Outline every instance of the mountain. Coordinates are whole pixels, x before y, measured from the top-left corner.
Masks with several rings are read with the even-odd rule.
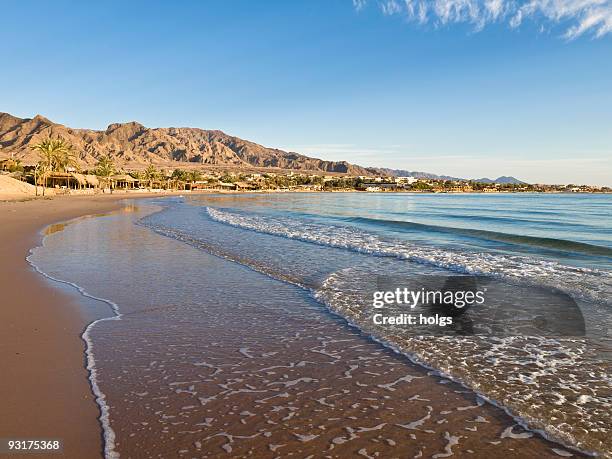
[[[403,177],[407,177],[411,176],[417,178],[444,180],[459,181],[471,181],[489,184],[497,183],[498,184],[524,184],[525,182],[510,176],[501,176],[495,179],[484,178],[474,179],[468,179],[449,176],[416,171],[411,171],[396,169],[378,169],[388,175]]]
[[[372,175],[376,171],[342,161],[327,161],[277,149],[270,148],[232,136],[218,130],[206,130],[194,128],[148,128],[136,122],[110,124],[105,131],[74,129],[55,123],[40,115],[24,119],[0,112],[0,158],[12,156],[20,159],[26,164],[32,164],[38,161],[38,154],[31,150],[31,146],[47,136],[62,137],[74,146],[80,163],[86,166],[93,166],[102,155],[109,155],[121,166],[136,167],[143,166],[151,162],[157,165],[173,167],[192,165],[214,166],[238,169],[271,168],[356,175]]]
[[[521,181],[518,179],[514,177],[510,176],[501,176],[495,179],[483,178],[477,179],[473,179],[473,181],[483,183],[490,184],[494,183],[501,184],[525,184],[525,182]]]
[[[23,119],[0,111],[0,159],[12,156],[22,160],[24,164],[35,164],[39,159],[38,154],[31,149],[32,145],[49,136],[63,138],[74,146],[79,161],[83,167],[92,167],[101,156],[108,155],[121,167],[143,167],[151,162],[159,166],[173,167],[204,166],[232,169],[260,169],[273,168],[285,170],[310,171],[317,173],[340,173],[352,175],[364,175],[413,176],[419,178],[447,180],[466,180],[460,178],[423,172],[381,168],[366,168],[343,161],[328,161],[310,157],[297,153],[267,147],[229,135],[219,130],[206,130],[195,128],[148,128],[137,122],[117,123],[111,124],[104,130],[74,129],[51,121],[41,115]],[[484,183],[525,183],[513,177],[502,176],[494,180],[484,178],[475,180]]]
[[[464,179],[450,176],[442,175],[438,175],[431,173],[416,171],[411,171],[399,169],[392,169],[385,168],[379,170],[385,172],[385,174],[400,177],[411,177],[428,179],[447,180],[457,181],[458,180],[466,180]]]

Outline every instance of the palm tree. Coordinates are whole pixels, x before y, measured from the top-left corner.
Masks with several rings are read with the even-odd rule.
[[[175,169],[172,174],[171,177],[174,182],[175,185],[178,189],[181,185],[184,190],[185,188],[185,183],[187,180],[188,174],[186,171],[179,169]]]
[[[72,146],[62,138],[53,139],[54,138],[49,137],[30,147],[40,154],[45,171],[44,178],[43,196],[44,196],[47,183],[47,173],[55,170],[55,169],[58,164],[58,158],[65,156],[63,155],[69,156],[72,150]]]
[[[102,178],[105,185],[109,184],[111,195],[112,193],[112,184],[109,178],[115,174],[115,166],[113,160],[107,155],[101,157],[97,163],[95,171],[96,175]]]
[[[201,180],[202,180],[202,174],[198,171],[194,170],[187,173],[187,177],[188,177],[190,183],[190,187],[193,188],[193,185],[197,182]]]
[[[78,163],[72,145],[68,145],[68,146],[57,153],[55,160],[56,165],[58,169],[63,172],[67,172],[69,168],[78,168]]]
[[[11,172],[23,172],[24,170],[21,159],[17,159],[11,158],[8,163],[8,171]]]
[[[158,172],[154,165],[151,163],[145,170],[143,174],[143,178],[149,182],[149,188],[152,189],[153,182],[158,176]]]
[[[38,196],[38,184],[41,178],[45,180],[48,172],[48,167],[44,161],[39,161],[35,167],[34,173],[35,191],[35,195]],[[45,188],[43,185],[42,195],[45,196]]]

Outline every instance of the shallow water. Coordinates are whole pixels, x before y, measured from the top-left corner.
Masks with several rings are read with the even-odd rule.
[[[79,221],[45,238],[45,247],[34,252],[31,260],[45,272],[84,287],[90,294],[114,301],[122,314],[121,320],[99,321],[90,332],[99,385],[109,405],[109,425],[117,436],[108,448],[125,456],[162,457],[179,454],[186,457],[315,455],[381,457],[461,453],[479,457],[536,457],[557,456],[564,449],[525,432],[499,410],[458,385],[439,378],[371,340],[369,335],[460,381],[507,408],[550,437],[585,450],[610,452],[610,420],[609,311],[610,275],[604,214],[611,201],[597,200],[581,205],[533,200],[529,206],[535,222],[512,224],[507,203],[494,227],[484,209],[500,208],[499,203],[462,197],[345,195],[251,195],[159,200],[164,210],[139,219],[153,210],[146,206],[132,212]],[[542,336],[419,336],[372,325],[365,293],[377,274],[438,274],[450,271],[486,273],[511,286],[556,288],[574,297],[585,318],[586,336],[554,338]],[[431,230],[452,220],[454,228],[486,229],[487,234]],[[434,217],[416,218],[443,205]],[[566,240],[551,249],[550,239]],[[397,221],[426,225],[399,226]],[[600,213],[589,221],[588,212]],[[395,220],[386,226],[379,220]],[[344,318],[361,330],[349,327]]]

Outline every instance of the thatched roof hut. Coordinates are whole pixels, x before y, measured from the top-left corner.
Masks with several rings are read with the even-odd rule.
[[[127,174],[119,174],[111,177],[112,180],[116,182],[120,182],[133,183],[138,182],[138,180]]]
[[[82,185],[79,179],[74,175],[81,175],[67,172],[52,171],[44,175],[44,179],[46,186],[54,187],[73,188],[77,188]]]
[[[118,174],[111,177],[112,182],[114,183],[116,188],[134,188],[135,184],[140,181],[136,179],[127,174]]]
[[[94,175],[90,174],[88,174],[84,176],[86,180],[89,185],[95,187],[99,186],[100,183],[98,177]]]
[[[235,183],[235,188],[238,190],[254,190],[258,188],[255,184],[249,182],[239,181]]]
[[[86,187],[88,183],[87,182],[85,175],[73,172],[69,174],[77,181],[77,182],[80,186],[84,186]]]

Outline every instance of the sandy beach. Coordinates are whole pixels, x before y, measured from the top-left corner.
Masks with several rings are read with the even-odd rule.
[[[332,259],[339,265],[354,266],[356,254],[277,238],[267,247],[265,234],[249,233],[202,218],[197,196],[188,206],[175,199],[163,213],[145,203],[131,203],[122,213],[123,200],[152,195],[114,194],[0,203],[0,277],[4,300],[0,318],[4,326],[1,347],[4,372],[0,387],[3,410],[0,427],[3,437],[62,439],[65,458],[101,458],[104,450],[132,458],[149,451],[173,456],[222,457],[277,457],[280,453],[314,455],[326,450],[329,457],[366,456],[392,457],[400,451],[410,457],[455,455],[475,457],[555,457],[579,453],[525,430],[501,409],[487,403],[474,392],[424,369],[370,339],[368,335],[348,327],[342,318],[330,314],[308,294],[294,285],[296,276],[305,276],[299,284],[314,282],[315,264],[295,265],[288,280],[263,263],[280,259],[279,253],[298,253],[303,260]],[[74,282],[95,296],[115,300],[124,316],[120,321],[98,322],[89,337],[95,342],[97,379],[110,409],[110,424],[101,425],[85,364],[84,328],[95,318],[77,293],[46,280],[25,260],[32,248],[40,245],[45,227],[53,230],[32,262],[51,275]],[[81,219],[69,225],[53,225],[88,215],[105,217]],[[185,228],[211,240],[194,240]],[[104,443],[103,432],[113,431],[113,441]],[[210,197],[229,204],[238,197]],[[134,224],[150,214],[144,226]],[[186,226],[170,229],[171,222]]]
[[[4,2],[0,36],[8,48],[0,79],[0,371],[0,458],[137,459],[523,459],[612,458],[612,161],[612,0],[347,0],[339,2],[195,2],[142,4],[110,1],[102,3]]]
[[[125,194],[104,195],[31,200],[26,202],[6,201],[0,203],[0,288],[3,292],[0,321],[3,325],[1,347],[3,376],[0,380],[0,397],[3,406],[0,427],[3,437],[56,438],[62,439],[65,445],[65,457],[83,458],[101,457],[102,445],[100,426],[98,422],[99,411],[90,388],[84,363],[84,345],[80,336],[88,320],[81,314],[75,297],[61,292],[31,267],[25,259],[31,248],[40,244],[42,238],[40,232],[48,225],[86,215],[108,212],[120,208],[120,201],[126,198]]]

